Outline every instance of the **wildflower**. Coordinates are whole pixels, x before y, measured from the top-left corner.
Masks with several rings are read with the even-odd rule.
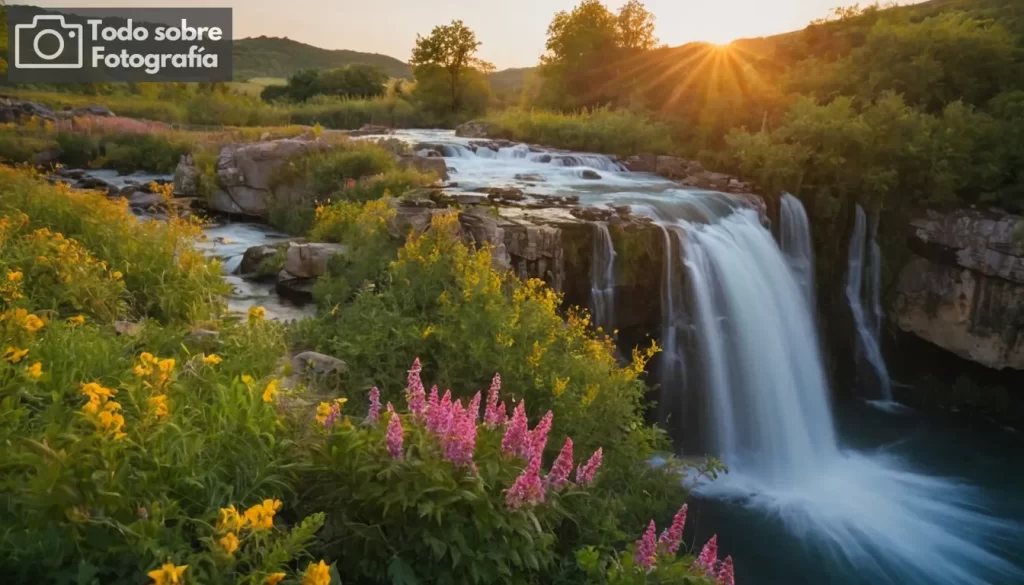
[[[286,574],[282,572],[273,573],[268,575],[265,581],[265,585],[277,585],[285,578]]]
[[[151,375],[153,372],[153,367],[157,362],[156,358],[149,352],[143,352],[139,357],[139,364],[136,365],[134,369],[134,374],[139,377],[145,377]]]
[[[123,276],[123,274],[119,271],[114,271],[110,276],[114,279],[112,280],[118,281],[122,280]]]
[[[339,398],[329,405],[329,409],[326,418],[322,424],[328,428],[332,427],[341,417],[341,412],[343,405],[349,400],[346,398]],[[348,422],[346,418],[346,425]]]
[[[271,529],[273,526],[273,519],[277,510],[282,506],[280,500],[266,499],[261,503],[253,506],[247,509],[244,513],[245,520],[248,526],[254,531],[258,532]]]
[[[97,418],[99,423],[98,428],[107,433],[112,433],[115,440],[119,440],[127,436],[122,430],[125,422],[123,415],[119,412],[121,407],[119,403],[111,401],[104,404],[104,409],[98,413]]]
[[[321,402],[318,406],[316,412],[316,420],[318,424],[324,425],[328,418],[331,412],[331,405],[326,402]]]
[[[421,336],[422,339],[426,339],[432,335],[436,330],[433,326],[428,326],[423,332]]]
[[[557,490],[561,488],[568,482],[568,478],[573,466],[573,443],[571,438],[567,438],[546,479],[546,482],[549,489]]]
[[[8,282],[17,282],[21,281],[23,277],[23,273],[20,271],[12,271],[8,270],[7,274],[7,278]]]
[[[372,425],[376,425],[379,420],[381,407],[379,390],[377,387],[373,387],[369,393],[369,397],[370,405],[367,417],[367,422]]]
[[[645,533],[636,543],[634,559],[635,564],[650,572],[654,566],[656,558],[656,526],[652,519]]]
[[[722,563],[717,576],[717,583],[720,585],[735,585],[734,568],[734,564],[731,556],[727,556],[724,562]]]
[[[675,555],[679,549],[682,537],[686,519],[688,506],[684,503],[674,517],[671,526],[663,532],[659,538],[659,544],[668,554]]]
[[[437,426],[440,422],[442,413],[439,401],[437,385],[433,385],[431,390],[428,396],[426,409],[427,429],[434,433],[438,432]]]
[[[706,543],[697,559],[691,568],[702,570],[706,575],[714,575],[717,562],[717,535],[713,535],[710,540]]]
[[[587,487],[593,480],[594,475],[601,464],[603,455],[603,448],[598,448],[588,461],[577,468],[576,483],[581,487]]]
[[[19,349],[12,346],[8,346],[3,355],[3,359],[12,363],[17,363],[20,361],[29,353],[29,349]]]
[[[471,411],[463,409],[461,401],[457,401],[451,411],[448,427],[443,443],[446,459],[458,466],[469,467],[473,466],[472,456],[475,449],[475,445],[477,430],[475,418]]]
[[[118,392],[114,389],[106,388],[95,382],[81,385],[81,392],[89,398],[89,402],[81,408],[84,412],[91,415],[96,415],[100,410],[104,408],[110,398]]]
[[[214,354],[209,355],[204,355],[202,362],[207,365],[216,365],[222,362],[222,358]]]
[[[148,572],[147,574],[153,581],[153,585],[179,585],[182,581],[182,576],[189,565],[177,566],[169,562],[163,564],[160,569]]]
[[[516,510],[522,507],[544,502],[544,491],[539,474],[541,463],[541,456],[534,456],[515,481],[513,485],[506,494],[506,504],[509,509]]]
[[[235,532],[239,530],[245,525],[246,521],[244,517],[240,514],[233,504],[227,508],[220,508],[220,518],[216,527],[217,532],[221,532],[226,531],[231,532]]]
[[[392,412],[388,425],[386,439],[388,449],[393,459],[400,459],[403,454],[403,430],[399,416],[396,412]]]
[[[252,385],[255,381],[253,377],[250,375],[246,374],[241,376],[241,380],[244,384],[248,385]]]
[[[503,405],[499,412],[498,405],[498,401],[501,382],[500,374],[496,373],[489,388],[484,418],[484,422],[489,428],[493,428],[506,422],[507,415]]]
[[[562,379],[556,377],[555,385],[553,391],[553,393],[556,397],[560,397],[565,391],[569,382],[569,378]]]
[[[25,319],[24,324],[25,329],[31,333],[34,333],[43,327],[45,323],[42,319],[37,316],[33,314],[28,314]]]
[[[37,379],[43,374],[41,361],[36,361],[30,366],[26,369],[26,373],[30,378]]]
[[[249,308],[248,313],[248,320],[251,322],[264,320],[266,315],[266,311],[264,307],[260,306],[254,306]]]
[[[73,317],[72,317],[67,320],[69,327],[75,327],[83,325],[85,322],[85,317],[82,315],[78,315]]]
[[[473,397],[470,402],[467,408],[467,412],[471,413],[471,419],[475,426],[475,424],[479,418],[480,411],[480,407],[482,396],[480,392],[477,392]]]
[[[239,548],[239,541],[237,537],[233,532],[229,532],[223,537],[218,540],[218,542],[227,555],[232,555]]]
[[[502,452],[507,454],[525,456],[529,453],[529,440],[530,440],[524,402],[521,400],[515,410],[510,423],[509,423],[502,441]]]
[[[530,434],[529,442],[531,453],[537,455],[542,455],[547,441],[547,437],[551,428],[553,417],[553,413],[548,411]]]
[[[329,585],[331,580],[330,573],[330,567],[321,559],[318,564],[310,563],[306,571],[303,576],[302,585]]]
[[[167,402],[167,394],[161,394],[147,398],[147,404],[152,412],[153,416],[158,419],[164,418],[169,415],[169,408]]]
[[[273,402],[276,394],[278,393],[279,379],[274,379],[267,385],[262,395],[262,400],[267,403]]]
[[[414,417],[418,417],[422,416],[425,409],[425,401],[426,397],[425,390],[420,377],[420,373],[422,369],[419,358],[417,357],[408,373],[406,395],[409,408]]]

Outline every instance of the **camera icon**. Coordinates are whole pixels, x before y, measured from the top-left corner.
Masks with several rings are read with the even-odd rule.
[[[15,26],[15,68],[22,69],[83,69],[83,26],[79,24],[68,24],[63,15],[35,15],[31,24],[19,24]]]

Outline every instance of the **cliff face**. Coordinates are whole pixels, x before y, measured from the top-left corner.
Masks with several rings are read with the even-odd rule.
[[[994,369],[1010,368],[1024,371],[1024,269],[1024,217],[997,212],[959,210],[947,213],[930,212],[912,221],[908,245],[913,254],[898,276],[892,311],[893,322],[901,329],[969,360]]]

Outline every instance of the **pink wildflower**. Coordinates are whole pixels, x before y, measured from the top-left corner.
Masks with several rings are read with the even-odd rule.
[[[457,401],[451,410],[450,421],[447,432],[442,441],[446,458],[457,466],[468,467],[474,467],[473,459],[477,429],[472,413],[463,409],[461,401]]]
[[[659,545],[663,547],[666,552],[673,555],[677,553],[679,549],[685,524],[688,507],[685,503],[678,511],[674,517],[671,526],[662,533],[659,539]]]
[[[543,454],[546,444],[548,435],[552,426],[553,416],[552,411],[548,411],[530,434],[530,448],[531,454]]]
[[[498,401],[501,384],[500,374],[495,374],[489,390],[486,404],[484,422],[488,427],[493,428],[506,422],[506,411],[503,402],[500,412],[498,408]]]
[[[526,457],[529,453],[529,443],[530,439],[524,401],[522,401],[517,405],[510,423],[508,425],[502,441],[502,452],[511,455],[517,455]]]
[[[386,406],[386,411],[389,413],[395,413],[395,410],[391,402],[389,401]]]
[[[379,390],[376,386],[370,390],[369,395],[370,405],[367,418],[367,422],[372,425],[376,425],[379,420],[381,407]]]
[[[717,583],[720,585],[735,585],[734,568],[733,560],[731,556],[727,556],[725,560],[722,564],[717,576]]]
[[[528,465],[517,478],[512,486],[508,491],[506,497],[506,504],[510,510],[516,510],[524,506],[528,506],[544,502],[544,491],[539,474],[542,459],[538,456],[534,456],[530,461]]]
[[[473,423],[475,424],[479,418],[480,414],[480,407],[482,396],[480,392],[477,392],[473,397],[469,403],[467,410],[471,415]]]
[[[576,483],[581,487],[585,487],[592,483],[594,476],[602,461],[603,453],[603,449],[599,448],[591,457],[586,464],[581,465],[577,468]]]
[[[634,559],[635,564],[648,571],[653,568],[656,560],[656,527],[654,521],[651,520],[647,529],[642,537],[636,541],[636,545]]]
[[[431,390],[427,403],[426,415],[427,429],[432,432],[437,433],[446,415],[446,409],[442,410],[438,397],[438,390],[435,384]]]
[[[408,373],[407,382],[407,394],[406,394],[409,410],[417,418],[423,415],[426,405],[425,401],[426,397],[425,390],[420,377],[420,373],[422,369],[419,358],[417,357]]]
[[[354,189],[356,186],[356,180],[352,178],[348,178],[350,179],[347,179],[345,185],[345,189]]]
[[[324,421],[324,427],[328,429],[332,428],[335,423],[341,418],[341,406],[336,402],[331,405],[330,410],[327,417]]]
[[[573,443],[571,438],[567,438],[563,447],[559,455],[552,466],[551,470],[546,479],[549,489],[557,490],[563,488],[568,481],[568,477],[573,467]]]
[[[717,535],[714,535],[704,546],[700,554],[694,564],[693,568],[703,570],[706,575],[714,576],[717,562]]]
[[[403,455],[403,430],[398,413],[392,412],[388,425],[386,439],[388,448],[393,459],[400,459]]]

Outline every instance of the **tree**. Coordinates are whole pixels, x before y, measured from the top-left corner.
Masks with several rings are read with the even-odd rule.
[[[638,0],[630,0],[620,8],[617,17],[618,44],[622,49],[641,50],[650,50],[657,46],[658,41],[654,34],[655,26],[655,16],[646,9],[643,3]]]
[[[494,69],[492,65],[476,57],[476,52],[481,44],[477,39],[475,33],[460,20],[454,20],[448,25],[436,26],[427,38],[418,35],[410,64],[413,68],[418,83],[425,76],[436,77],[435,69],[441,69],[446,73],[451,113],[457,113],[462,105],[462,95],[467,71],[472,70],[488,73]]]

